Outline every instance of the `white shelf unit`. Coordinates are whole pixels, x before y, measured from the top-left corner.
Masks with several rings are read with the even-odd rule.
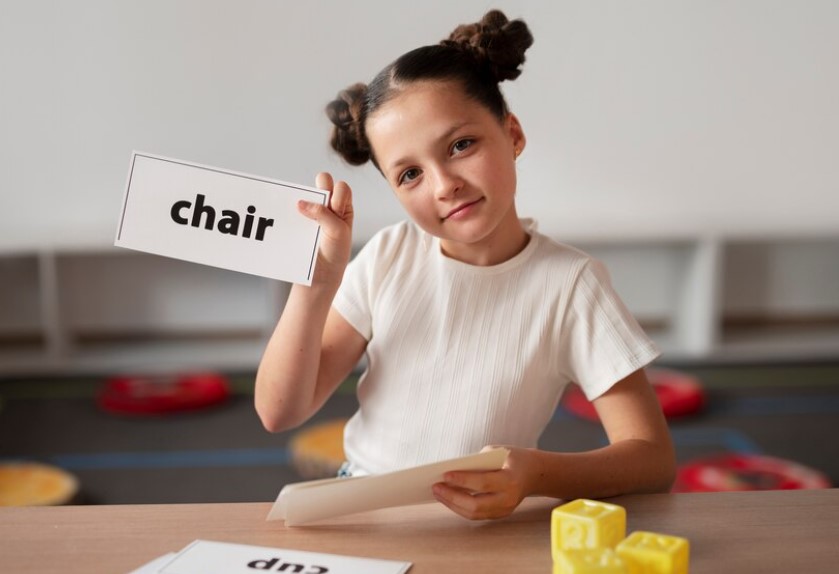
[[[768,361],[774,358],[801,357],[839,359],[839,236],[813,236],[782,237],[742,238],[727,242],[723,271],[721,315],[724,323],[716,354],[723,359],[749,358]]]
[[[710,236],[675,240],[643,239],[622,241],[600,240],[577,243],[580,247],[605,261],[612,274],[614,284],[630,309],[663,350],[662,360],[673,363],[704,361],[720,363],[819,360],[839,360],[839,235],[803,235],[732,237]]]
[[[666,358],[676,360],[708,357],[715,351],[719,337],[719,289],[722,244],[715,237],[695,240],[685,239],[664,240],[642,239],[623,241],[602,240],[572,243],[605,262],[615,287],[630,310],[658,344]]]
[[[0,376],[169,371],[191,369],[254,370],[287,296],[289,284],[113,247],[85,245],[0,251]],[[592,238],[567,241],[604,260],[623,299],[663,350],[662,362],[726,362],[839,359],[839,234],[814,236],[728,238],[716,236],[665,238]]]
[[[287,284],[253,276],[117,248],[102,247],[48,250],[0,255],[0,376],[49,373],[150,373],[189,369],[254,370],[287,294]]]

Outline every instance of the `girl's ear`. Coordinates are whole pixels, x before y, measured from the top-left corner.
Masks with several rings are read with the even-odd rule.
[[[506,121],[507,126],[506,126],[512,142],[514,151],[514,156],[517,158],[521,153],[525,147],[526,143],[526,138],[521,124],[516,116],[512,113],[508,113]]]

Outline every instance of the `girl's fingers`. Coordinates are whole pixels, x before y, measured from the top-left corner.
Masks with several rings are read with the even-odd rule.
[[[330,173],[324,172],[319,172],[316,177],[316,187],[325,191],[332,192],[333,188],[333,179]]]
[[[324,212],[329,211],[324,207],[319,204],[300,199],[297,203],[298,211],[306,217],[319,223],[322,223]]]
[[[347,225],[333,213],[327,206],[303,200],[299,200],[297,206],[300,213],[306,217],[318,223],[328,237],[337,237]]]
[[[351,227],[353,214],[351,189],[347,183],[342,181],[335,183],[330,173],[322,172],[316,175],[316,187],[325,191],[330,192],[328,201],[326,206],[303,200],[298,201],[298,208],[301,214],[310,219],[317,221],[320,225],[331,227],[338,222],[332,221],[335,217]]]
[[[306,217],[317,222],[322,225],[324,224],[325,214],[326,209],[322,205],[304,200],[299,200],[297,204],[299,212]],[[320,189],[327,192],[331,195],[334,185],[332,175],[326,172],[321,172],[316,175],[316,188]]]
[[[507,485],[508,481],[504,473],[500,471],[453,471],[445,474],[444,479],[445,483],[449,486],[458,488],[475,493],[484,493],[495,492],[504,489]]]
[[[352,193],[351,189],[347,183],[343,181],[339,181],[334,186],[330,199],[330,210],[343,220],[351,222],[352,215],[353,211],[352,206]]]
[[[509,515],[514,510],[515,504],[511,507],[507,502],[503,493],[494,492],[477,494],[454,488],[443,483],[434,484],[433,491],[435,498],[457,514],[472,520],[480,520],[494,518],[498,518]]]
[[[350,187],[343,181],[335,182],[330,174],[323,172],[316,175],[316,187],[330,194],[325,204],[311,202],[303,200],[298,201],[298,211],[304,216],[318,223],[321,230],[321,239],[319,249],[318,259],[322,264],[318,266],[319,272],[322,277],[334,275],[328,272],[329,266],[342,271],[348,262],[351,251],[352,231],[352,218],[353,214],[351,192]],[[327,267],[322,266],[327,263]]]
[[[335,183],[330,173],[325,172],[317,173],[316,180],[316,188],[329,192],[329,198],[327,202],[328,209],[338,217],[351,225],[352,221],[352,194],[351,189],[347,183],[343,181],[339,181]],[[317,221],[323,225],[323,209],[317,209],[316,204],[304,206],[300,201],[301,212],[308,217]]]

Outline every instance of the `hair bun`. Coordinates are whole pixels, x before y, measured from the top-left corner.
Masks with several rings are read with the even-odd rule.
[[[479,23],[459,25],[442,44],[468,50],[474,53],[478,59],[487,63],[497,82],[516,79],[521,73],[520,67],[525,62],[525,52],[533,43],[533,37],[526,23],[520,19],[509,21],[505,14],[497,9],[486,13]]]
[[[371,152],[363,130],[362,112],[368,87],[362,83],[357,83],[340,92],[335,100],[329,103],[326,107],[327,116],[333,124],[333,130],[330,142],[333,149],[337,152],[349,163],[353,165],[362,165],[371,159]]]

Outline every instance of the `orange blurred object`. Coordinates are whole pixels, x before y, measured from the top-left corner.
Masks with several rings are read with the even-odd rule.
[[[5,462],[0,464],[0,506],[42,506],[67,504],[73,501],[79,490],[79,482],[75,476],[55,466],[32,462]]]

